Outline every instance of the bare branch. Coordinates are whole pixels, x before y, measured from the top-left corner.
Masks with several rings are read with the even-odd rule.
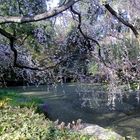
[[[116,18],[122,23],[131,29],[134,34],[136,37],[137,39],[139,35],[139,34],[135,27],[131,24],[123,19],[122,17],[118,15],[116,11],[108,4],[105,4],[105,8]]]
[[[14,38],[15,38],[13,35],[0,28],[0,34],[4,36],[9,39]]]
[[[19,17],[21,16],[17,17],[8,16],[6,17],[0,16],[0,24],[11,23],[19,23],[34,22],[47,19],[48,18],[50,18],[57,15],[61,13],[69,8],[74,4],[80,0],[70,0],[65,4],[60,6],[50,11],[42,13],[43,14],[39,14],[32,17]],[[54,65],[46,67],[42,69],[37,67],[24,66],[17,63],[18,53],[15,47],[14,46],[14,42],[18,39],[13,35],[0,28],[0,34],[4,36],[9,39],[10,43],[11,50],[14,52],[14,62],[13,66],[15,67],[22,68],[34,70],[44,71],[50,68],[53,68],[59,65],[59,64],[64,62],[65,61],[60,61],[60,62]]]
[[[8,16],[0,16],[0,24],[11,23],[21,23],[34,22],[44,20],[55,16],[63,12],[64,11],[66,11],[68,9],[77,2],[80,0],[69,0],[67,3],[59,7],[54,8],[54,9],[47,12],[44,12],[44,13],[33,16],[14,16],[16,17]]]
[[[91,48],[90,41],[94,42],[99,48],[98,51],[98,56],[100,61],[107,67],[112,68],[112,67],[107,65],[103,58],[101,54],[101,47],[99,42],[91,37],[84,34],[84,32],[82,30],[81,26],[82,22],[81,18],[81,14],[75,10],[74,9],[71,5],[71,11],[78,16],[78,22],[79,20],[78,26],[79,27],[77,27],[82,35],[88,43],[89,44],[88,49],[90,49]]]
[[[91,38],[84,34],[84,32],[82,30],[81,26],[82,22],[81,18],[81,14],[75,10],[74,9],[71,5],[71,8],[70,8],[72,12],[78,16],[78,27],[77,27],[80,32],[84,38],[85,38],[89,45],[90,45],[90,41],[88,40],[91,40],[97,44],[97,45],[101,45],[98,43],[99,42]]]

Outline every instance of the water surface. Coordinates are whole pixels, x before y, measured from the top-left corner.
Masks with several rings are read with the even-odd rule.
[[[76,120],[80,118],[84,121],[82,122],[97,124],[104,127],[110,128],[122,135],[132,135],[140,139],[140,114],[138,110],[134,110],[134,108],[133,103],[129,104],[126,102],[119,101],[119,100],[115,101],[116,106],[115,110],[113,110],[111,105],[110,107],[107,102],[108,102],[108,98],[106,96],[106,87],[103,85],[73,84],[60,84],[56,85],[43,86],[35,87],[13,87],[12,89],[20,92],[18,93],[23,95],[36,97],[41,99],[47,104],[48,108],[48,113],[49,117],[53,120],[59,119],[60,121],[69,122]]]

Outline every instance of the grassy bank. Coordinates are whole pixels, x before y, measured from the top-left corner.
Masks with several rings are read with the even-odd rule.
[[[31,97],[26,97],[23,95],[22,95],[15,91],[11,90],[0,90],[0,102],[1,100],[0,104],[1,106],[8,103],[10,106],[15,106],[26,107],[30,107],[28,108],[32,107],[35,107],[39,104],[43,103],[43,101],[39,99]]]

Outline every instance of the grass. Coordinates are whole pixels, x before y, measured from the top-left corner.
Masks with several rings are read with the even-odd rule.
[[[29,107],[35,107],[39,105],[37,104],[40,104],[44,102],[40,99],[38,99],[34,97],[26,97],[23,95],[22,95],[15,91],[11,90],[0,90],[0,100],[4,100],[8,102],[9,105],[14,106],[27,107],[31,108]]]

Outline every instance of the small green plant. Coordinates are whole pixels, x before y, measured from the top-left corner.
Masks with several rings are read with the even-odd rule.
[[[5,99],[1,99],[0,102],[0,108],[3,108],[8,105],[9,101],[13,99],[7,98],[3,98]]]
[[[133,140],[139,140],[135,137],[131,136],[126,136],[126,139]]]
[[[98,64],[96,64],[93,62],[92,61],[89,65],[88,71],[90,74],[91,72],[93,76],[94,75],[98,73]]]
[[[131,82],[130,85],[131,89],[135,91],[135,90],[139,89],[139,83],[137,82]]]

